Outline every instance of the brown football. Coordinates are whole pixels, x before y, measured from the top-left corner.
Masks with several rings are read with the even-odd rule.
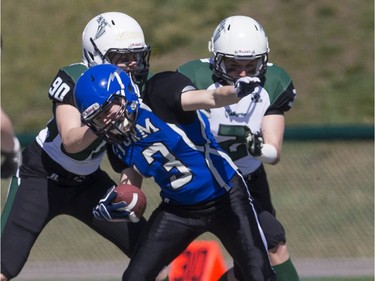
[[[129,216],[132,222],[136,222],[142,217],[146,209],[147,203],[146,197],[142,190],[135,186],[127,184],[119,184],[115,189],[117,195],[113,202],[120,202],[124,201],[127,205],[126,209],[127,208],[133,212]]]

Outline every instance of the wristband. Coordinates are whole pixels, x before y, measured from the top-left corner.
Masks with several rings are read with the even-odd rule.
[[[261,155],[258,157],[255,158],[257,159],[264,163],[268,164],[272,164],[277,158],[277,150],[273,145],[269,144],[263,144],[262,148],[261,149]]]

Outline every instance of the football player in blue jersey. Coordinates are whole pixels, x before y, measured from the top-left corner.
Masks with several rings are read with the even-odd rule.
[[[73,98],[73,89],[78,78],[86,69],[99,64],[115,64],[127,71],[137,84],[142,85],[147,78],[149,67],[150,46],[145,43],[143,31],[137,21],[126,14],[115,12],[108,12],[96,16],[87,23],[82,35],[82,61],[64,67],[59,70],[48,91],[49,97],[52,101],[53,117],[32,143],[26,147],[23,153],[23,162],[18,173],[18,177],[11,181],[10,192],[2,216],[1,257],[1,269],[0,280],[5,281],[16,277],[22,269],[37,238],[49,221],[62,214],[73,216],[113,243],[130,257],[145,222],[144,218],[137,224],[124,222],[114,223],[94,219],[92,209],[115,182],[99,167],[105,152],[106,143],[95,135],[87,126],[82,126],[79,112],[75,106]],[[70,235],[67,229],[66,235]]]
[[[77,107],[81,113],[83,123],[89,126],[94,133],[111,144],[109,150],[110,160],[114,169],[121,174],[120,182],[135,185],[141,187],[143,177],[152,177],[160,188],[161,203],[153,212],[141,237],[128,266],[123,275],[122,281],[152,281],[163,267],[169,264],[196,238],[204,232],[210,232],[218,237],[238,266],[236,276],[239,280],[256,281],[276,280],[275,274],[270,264],[264,237],[252,204],[249,191],[237,167],[226,153],[219,146],[211,133],[207,117],[198,109],[218,107],[238,102],[241,98],[257,91],[259,78],[244,77],[238,80],[234,86],[227,86],[209,90],[197,90],[189,79],[177,72],[160,72],[146,82],[143,101],[139,100],[131,80],[124,71],[112,65],[99,65],[89,69],[78,79],[74,92]],[[110,192],[95,209],[96,216],[105,220],[119,219],[125,208],[116,209],[108,198],[113,198]]]
[[[208,113],[211,130],[219,144],[231,157],[242,173],[250,189],[268,245],[271,263],[275,270],[279,281],[298,281],[299,277],[292,262],[287,248],[285,230],[281,224],[276,218],[276,213],[272,203],[270,190],[263,163],[275,165],[280,161],[285,123],[285,112],[290,110],[296,95],[296,91],[291,78],[285,70],[279,66],[269,62],[269,46],[267,36],[262,26],[252,17],[237,15],[223,19],[215,29],[209,44],[210,58],[197,59],[188,62],[179,67],[178,71],[189,77],[199,89],[210,89],[232,84],[239,78],[245,76],[258,77],[261,81],[258,94],[254,96],[248,96],[235,104],[213,109]],[[220,281],[234,280],[231,269]]]

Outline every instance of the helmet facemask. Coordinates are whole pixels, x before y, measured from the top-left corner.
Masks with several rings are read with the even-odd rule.
[[[218,52],[214,54],[213,61],[213,65],[214,75],[230,84],[233,84],[241,77],[237,76],[232,76],[228,73],[227,68],[225,64],[225,60],[228,59],[248,61],[256,60],[256,64],[253,71],[246,71],[246,76],[262,78],[265,73],[267,67],[268,57],[267,53],[255,56],[237,56]]]
[[[150,64],[149,63],[151,48],[148,46],[140,48],[126,49],[110,48],[103,57],[110,63],[116,65],[121,68],[131,76],[138,84],[143,85],[147,79]]]
[[[82,114],[82,122],[90,127],[94,133],[104,140],[115,145],[121,143],[128,139],[134,132],[135,121],[137,117],[138,109],[138,105],[137,101],[128,102],[124,96],[113,94],[108,99],[102,106],[94,104],[85,110]],[[105,121],[110,110],[114,104],[120,105],[115,113],[111,113],[110,121]]]

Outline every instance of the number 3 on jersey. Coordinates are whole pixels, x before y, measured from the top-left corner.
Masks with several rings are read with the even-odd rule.
[[[49,89],[49,95],[55,99],[61,102],[62,102],[66,94],[70,91],[70,87],[65,83],[63,81],[60,77],[57,77],[52,83],[50,88]]]
[[[180,161],[175,158],[163,143],[158,142],[154,144],[147,149],[145,149],[142,153],[148,164],[154,163],[154,154],[159,154],[163,156],[167,161],[163,165],[164,170],[168,173],[174,168],[178,170],[181,176],[177,177],[175,174],[169,177],[172,188],[177,189],[181,187],[191,181],[192,175],[189,169]]]

